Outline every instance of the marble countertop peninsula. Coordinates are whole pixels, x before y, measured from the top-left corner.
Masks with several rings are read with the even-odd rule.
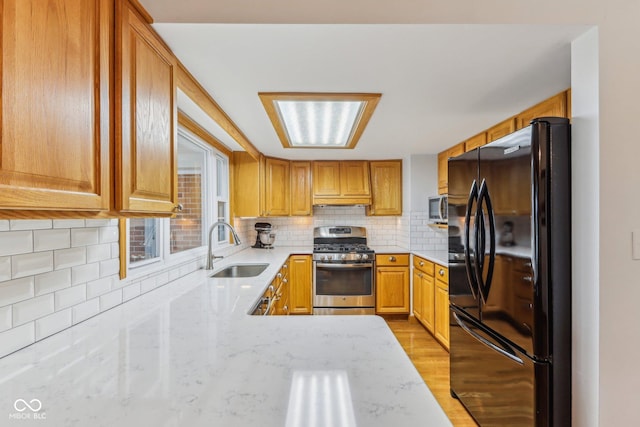
[[[258,277],[239,279],[211,279],[209,271],[200,270],[116,307],[100,315],[0,359],[0,425],[81,426],[218,426],[231,427],[254,426],[311,426],[376,427],[420,425],[451,426],[450,422],[384,321],[378,316],[252,316],[248,314],[290,253],[300,253],[296,248],[277,248],[272,250],[248,249],[217,262],[214,271],[236,263],[267,262],[270,266]]]

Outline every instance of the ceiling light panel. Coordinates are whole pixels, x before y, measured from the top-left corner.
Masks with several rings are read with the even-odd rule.
[[[259,93],[260,98],[282,144],[286,148],[354,148],[380,98],[381,94],[320,94],[298,93]]]

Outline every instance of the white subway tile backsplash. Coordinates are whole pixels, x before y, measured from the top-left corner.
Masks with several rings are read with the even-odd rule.
[[[122,289],[118,289],[108,293],[104,295],[100,296],[99,301],[100,299],[100,311],[104,311],[122,303],[123,301],[123,296]]]
[[[34,277],[26,277],[1,283],[0,284],[0,306],[8,305],[34,297]]]
[[[71,269],[63,269],[35,276],[35,295],[38,296],[44,294],[53,292],[71,286]]]
[[[45,251],[57,249],[70,248],[70,229],[47,229],[45,230],[33,230],[34,251]]]
[[[0,231],[6,231],[10,230],[10,225],[9,220],[0,220]]]
[[[0,307],[0,332],[4,331],[11,328],[12,326],[12,306],[8,305],[10,306]]]
[[[83,303],[73,306],[72,313],[72,323],[76,324],[89,318],[99,313],[100,309],[99,298],[94,298]]]
[[[71,246],[74,247],[82,246],[95,245],[99,243],[99,228],[78,228],[71,230]]]
[[[53,270],[53,252],[48,251],[46,252],[37,252],[29,254],[18,255],[12,256],[12,278],[19,278],[46,272]]]
[[[113,281],[113,277],[106,277],[101,279],[95,280],[87,283],[87,299],[91,299],[106,293],[110,291]]]
[[[85,220],[79,219],[66,219],[64,220],[53,220],[53,228],[80,228],[85,226]]]
[[[87,251],[85,247],[79,247],[77,248],[63,249],[54,251],[54,265],[55,269],[59,269],[71,267],[86,264],[86,255]]]
[[[14,352],[35,342],[35,330],[34,321],[21,326],[15,327],[4,332],[0,333],[0,355],[5,355]]]
[[[103,227],[112,225],[116,225],[118,224],[118,220],[105,219],[87,219],[86,222],[86,227]]]
[[[107,227],[101,227],[100,230],[99,243],[107,243],[118,242],[119,238],[119,228],[116,226],[111,226]]]
[[[111,259],[111,244],[107,243],[108,244],[102,244],[87,246],[87,262],[92,263],[109,259]]]
[[[82,284],[80,285],[74,286],[55,292],[55,310],[59,310],[76,305],[86,300],[86,284]]]
[[[11,258],[7,256],[8,257],[0,257],[0,282],[4,281],[12,279],[11,278]]]
[[[120,254],[119,243],[111,243],[111,258],[119,258],[120,256]]]
[[[52,220],[10,220],[10,226],[11,230],[29,230],[44,229],[48,229],[52,228]]]
[[[13,325],[20,325],[26,323],[54,312],[54,294],[47,294],[24,301],[13,305]]]
[[[15,255],[33,252],[33,231],[11,231],[9,232],[0,232],[0,256]]]
[[[141,293],[144,293],[148,292],[153,289],[156,288],[156,280],[155,276],[150,278],[144,279],[141,283]]]
[[[118,274],[120,269],[120,264],[119,259],[110,259],[108,260],[102,261],[99,263],[100,267],[100,277],[104,277],[116,274]]]
[[[72,309],[68,307],[68,309],[56,312],[52,314],[36,320],[35,323],[35,337],[36,341],[40,340],[65,329],[72,325]]]
[[[141,291],[140,284],[139,282],[134,284],[133,284],[122,288],[123,296],[123,301],[127,301],[140,295]]]
[[[91,263],[77,266],[71,268],[71,284],[76,285],[81,283],[85,283],[100,278],[100,267],[99,263]]]

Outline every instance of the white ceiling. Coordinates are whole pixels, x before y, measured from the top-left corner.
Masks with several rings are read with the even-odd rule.
[[[570,42],[586,30],[586,26],[546,25],[346,24],[251,24],[171,23],[171,15],[164,9],[161,22],[153,25],[182,62],[259,150],[268,155],[292,159],[356,159],[399,158],[414,154],[434,154],[570,86]],[[381,92],[382,98],[355,150],[283,149],[257,95],[262,91],[315,92]],[[226,136],[208,124],[206,115],[200,114],[199,121],[221,140],[236,149]],[[179,105],[186,110],[188,99],[182,95]]]

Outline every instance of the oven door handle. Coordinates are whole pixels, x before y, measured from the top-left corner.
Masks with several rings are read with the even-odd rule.
[[[329,268],[342,269],[358,267],[368,268],[369,267],[373,267],[374,263],[361,263],[345,264],[341,264],[335,263],[337,264],[329,263],[316,263],[316,267]]]

